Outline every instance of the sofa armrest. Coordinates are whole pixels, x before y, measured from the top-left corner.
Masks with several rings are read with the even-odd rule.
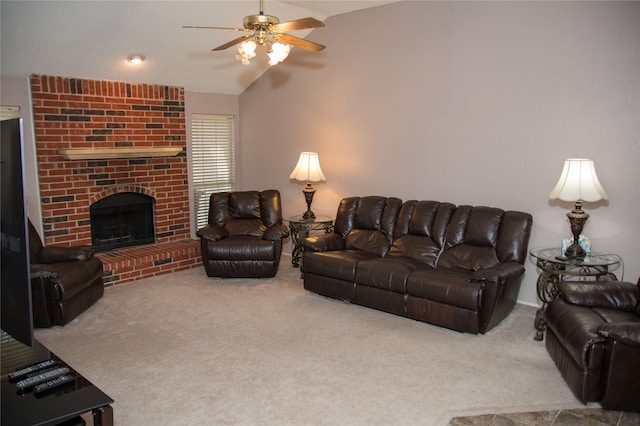
[[[640,322],[622,322],[618,323],[605,323],[598,327],[598,331],[601,336],[634,346],[640,346]]]
[[[493,283],[506,282],[519,277],[524,273],[524,266],[515,262],[505,262],[486,269],[482,269],[475,271],[470,279],[473,282],[486,282]]]
[[[340,250],[344,249],[345,245],[345,241],[340,235],[336,234],[320,234],[304,238],[300,244],[304,247],[305,251],[309,251],[318,252]]]
[[[475,271],[472,275],[469,281],[482,284],[482,295],[480,315],[479,331],[483,333],[492,328],[508,315],[516,302],[522,279],[525,269],[523,265],[517,262],[503,262],[492,267]]]
[[[65,247],[61,246],[45,246],[38,252],[39,263],[48,264],[61,262],[78,261],[83,261],[91,258],[94,254],[94,247],[87,245],[80,246]]]
[[[636,307],[640,298],[640,289],[635,285],[630,283],[610,281],[608,282],[579,282],[566,281],[556,284],[562,298],[570,304],[588,307],[593,307],[615,309],[629,311],[633,311]]]
[[[283,224],[277,224],[267,229],[263,235],[263,239],[266,240],[275,241],[280,240],[289,236],[289,231],[287,226]]]
[[[58,273],[55,268],[48,264],[30,264],[30,275],[32,279],[43,278],[54,278],[58,276]]]
[[[196,234],[200,238],[212,241],[218,241],[225,238],[228,234],[226,230],[219,226],[209,224],[197,231]]]

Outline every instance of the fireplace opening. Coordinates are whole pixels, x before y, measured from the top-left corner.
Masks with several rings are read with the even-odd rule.
[[[153,208],[154,198],[143,194],[128,192],[123,192],[103,198],[90,206],[90,214],[92,238],[92,244],[98,252],[119,248],[150,243],[154,242]]]

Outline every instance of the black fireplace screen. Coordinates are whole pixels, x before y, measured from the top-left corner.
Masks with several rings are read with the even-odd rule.
[[[146,195],[129,192],[125,192],[112,195],[102,199],[90,206],[90,211],[92,238],[92,243],[97,251],[105,251],[130,246],[153,243],[154,239],[153,210],[154,199]]]

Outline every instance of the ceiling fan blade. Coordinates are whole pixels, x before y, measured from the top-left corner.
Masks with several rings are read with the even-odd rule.
[[[252,31],[244,28],[220,27],[206,26],[188,26],[184,25],[186,26],[182,26],[182,28],[195,29],[220,29],[225,30],[244,31]]]
[[[326,25],[317,19],[310,17],[294,20],[272,25],[270,28],[272,31],[281,32],[285,32],[303,29],[312,28],[323,27]]]
[[[251,35],[245,35],[212,49],[212,51],[219,51],[224,50],[232,46],[233,46],[253,37],[252,33]]]
[[[326,46],[288,34],[275,34],[273,37],[277,40],[289,44],[300,47],[306,50],[314,52],[318,52],[323,50]]]

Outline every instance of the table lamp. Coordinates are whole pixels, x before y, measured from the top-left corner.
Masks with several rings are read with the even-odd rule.
[[[567,159],[564,163],[564,167],[557,183],[549,195],[549,199],[559,199],[563,201],[568,201],[575,202],[574,210],[566,214],[570,222],[571,229],[573,236],[573,243],[565,250],[565,256],[570,259],[582,259],[586,256],[586,252],[579,244],[579,238],[582,232],[584,226],[589,216],[582,208],[582,201],[595,202],[603,199],[607,200],[608,196],[598,179],[593,161],[589,159]]]
[[[310,183],[315,182],[327,181],[320,167],[318,154],[314,152],[301,152],[298,162],[293,171],[290,175],[290,179],[294,179],[299,181],[306,182],[306,186],[303,190],[307,206],[307,211],[303,214],[303,218],[311,220],[315,219],[315,215],[311,209],[311,205],[315,190]]]

